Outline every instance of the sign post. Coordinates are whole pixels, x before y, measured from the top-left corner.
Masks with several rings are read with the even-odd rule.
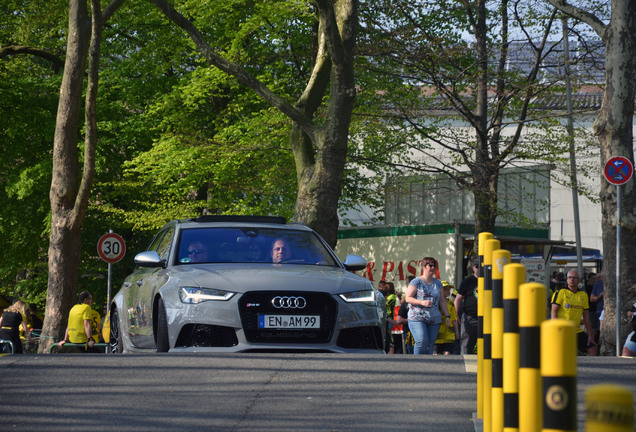
[[[616,271],[616,355],[620,357],[620,329],[621,315],[620,288],[621,284],[620,271],[620,262],[621,256],[620,252],[621,230],[621,225],[620,221],[621,215],[621,185],[630,180],[633,174],[633,166],[630,160],[621,156],[617,156],[609,159],[605,166],[604,172],[607,180],[609,183],[616,185],[617,191],[616,226],[616,257],[615,261]]]
[[[112,232],[112,229],[109,229],[109,233],[102,236],[98,242],[97,248],[100,258],[108,263],[107,294],[107,308],[105,320],[110,317],[110,304],[112,285],[112,264],[120,261],[124,257],[126,250],[125,242],[121,236]],[[106,353],[110,352],[107,348]]]

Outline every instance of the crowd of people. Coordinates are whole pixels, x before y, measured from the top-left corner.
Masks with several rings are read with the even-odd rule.
[[[26,346],[28,352],[37,351],[37,343],[43,324],[43,318],[33,303],[28,307],[22,300],[18,300],[0,312],[0,354],[23,354]],[[104,352],[95,347],[95,343],[107,342],[107,332],[102,330],[102,318],[99,312],[92,308],[93,298],[91,293],[84,291],[78,295],[78,303],[72,307],[68,317],[68,325],[63,339],[57,343],[61,349],[66,343],[81,344],[76,350],[83,352]]]
[[[470,262],[469,276],[463,279],[457,291],[449,282],[440,280],[437,261],[431,257],[425,257],[422,262],[421,275],[410,279],[405,290],[404,296],[397,292],[392,282],[380,281],[378,288],[385,296],[388,315],[386,352],[390,354],[398,353],[429,354],[475,354],[478,334],[478,294],[479,260],[475,259]],[[599,354],[601,327],[604,315],[604,291],[602,274],[590,272],[585,274],[585,280],[581,280],[578,270],[571,270],[566,273],[554,272],[550,284],[550,297],[545,315],[550,319],[565,319],[574,323],[577,329],[577,345],[580,355],[595,356]],[[623,356],[636,356],[636,320],[632,318],[636,312],[636,302],[627,313],[627,319],[633,330],[627,337],[622,352]]]

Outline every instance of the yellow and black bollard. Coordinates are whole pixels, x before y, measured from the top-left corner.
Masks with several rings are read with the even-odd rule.
[[[519,339],[520,343],[519,360],[519,432],[540,432],[542,428],[542,401],[541,360],[540,354],[541,344],[541,324],[546,318],[547,287],[539,283],[524,283],[519,288],[519,304],[524,306],[519,309]]]
[[[585,412],[586,410],[585,432],[632,432],[634,429],[634,409],[633,405],[634,399],[633,395],[627,387],[613,384],[599,384],[588,388],[585,393]]]
[[[483,430],[491,432],[492,428],[492,359],[491,355],[492,349],[492,287],[492,254],[495,250],[500,249],[500,241],[495,239],[490,239],[485,242],[484,257],[484,285],[483,296],[480,296],[480,301],[483,302],[483,337],[484,341],[483,370],[483,411],[484,415],[483,422]]]
[[[526,267],[521,264],[509,264],[504,267],[503,280],[503,297],[504,313],[503,336],[503,368],[504,432],[519,432],[519,379],[520,357],[519,312],[519,288],[526,280]]]
[[[491,268],[492,286],[491,332],[492,389],[491,398],[492,413],[491,426],[491,432],[503,432],[504,422],[503,368],[503,339],[504,325],[503,280],[504,266],[510,263],[511,258],[511,254],[508,250],[499,249],[492,252],[492,264]]]
[[[483,394],[484,390],[483,383],[483,356],[484,352],[483,329],[483,301],[482,301],[484,289],[484,271],[483,264],[484,258],[485,242],[493,238],[493,234],[484,232],[478,235],[478,248],[479,266],[478,289],[477,293],[478,301],[478,326],[477,349],[477,417],[483,420]]]
[[[543,394],[543,432],[577,432],[577,386],[576,382],[577,364],[577,344],[576,327],[571,321],[563,319],[552,319],[541,324],[541,370]]]

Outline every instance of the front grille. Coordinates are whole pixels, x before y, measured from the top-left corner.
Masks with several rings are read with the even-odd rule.
[[[230,347],[238,345],[238,339],[235,330],[231,327],[197,324],[186,324],[182,329],[177,340],[175,347]]]
[[[338,338],[337,345],[343,348],[358,349],[369,349],[384,350],[384,344],[382,340],[382,333],[380,327],[376,326],[368,326],[366,327],[358,327],[343,329],[341,330]]]
[[[290,292],[268,291],[258,291],[245,293],[239,301],[239,310],[246,340],[252,343],[287,343],[291,344],[314,343],[328,343],[332,337],[337,317],[338,307],[337,302],[328,293],[310,292]],[[258,317],[263,314],[274,315],[320,315],[320,329],[266,329],[258,327]],[[276,308],[272,303],[272,299],[277,296],[294,297],[303,297],[307,304],[301,309],[283,308]]]

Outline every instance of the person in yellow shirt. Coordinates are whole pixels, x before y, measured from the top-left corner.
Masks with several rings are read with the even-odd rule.
[[[79,344],[86,344],[86,349],[82,350],[85,352],[100,352],[94,348],[95,341],[93,337],[92,321],[93,315],[91,305],[93,301],[93,296],[88,291],[82,291],[78,298],[78,303],[73,307],[69,313],[68,324],[65,333],[64,340],[59,342],[60,349],[67,342]]]
[[[450,317],[451,325],[446,327],[445,321],[441,324],[435,344],[436,344],[436,354],[441,354],[448,355],[452,353],[455,342],[459,337],[459,323],[457,317],[454,301],[451,295],[451,292],[455,287],[446,281],[442,281],[443,290],[442,291],[442,298],[447,301],[447,306]]]
[[[551,319],[559,318],[569,320],[574,323],[577,329],[578,350],[590,356],[595,356],[598,348],[595,342],[593,336],[589,311],[589,299],[585,289],[579,290],[580,277],[577,270],[572,270],[567,273],[567,288],[561,289],[554,294],[551,309]],[[581,318],[583,322],[586,332],[581,329]]]
[[[91,318],[92,338],[96,344],[100,342],[100,333],[101,329],[102,319],[99,313],[95,310],[91,308]]]

